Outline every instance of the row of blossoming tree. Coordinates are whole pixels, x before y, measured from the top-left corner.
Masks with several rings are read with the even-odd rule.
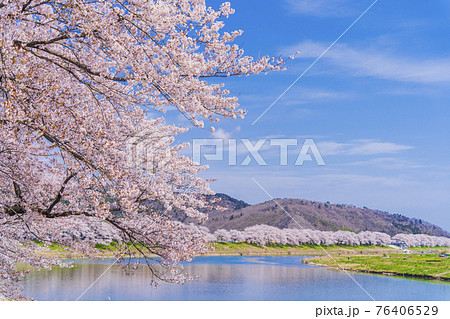
[[[403,243],[410,247],[436,247],[441,246],[450,247],[450,238],[433,236],[422,234],[398,234],[392,237],[386,233],[365,231],[358,233],[347,231],[324,231],[305,229],[281,229],[266,225],[256,225],[242,230],[228,230],[220,229],[211,234],[206,227],[198,226],[198,231],[206,236],[207,240],[211,242],[242,242],[253,243],[262,246],[269,244],[292,245],[312,244],[317,245],[374,245],[383,246]]]

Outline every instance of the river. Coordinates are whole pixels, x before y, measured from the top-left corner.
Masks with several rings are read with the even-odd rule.
[[[185,284],[160,283],[156,288],[150,285],[151,272],[143,265],[133,276],[127,276],[115,264],[107,271],[113,260],[93,261],[75,261],[74,268],[34,272],[28,275],[23,282],[25,295],[36,300],[76,300],[88,287],[93,285],[79,300],[322,300],[370,300],[369,296],[355,283],[356,280],[375,300],[450,300],[450,284],[368,274],[350,273],[351,277],[344,272],[303,264],[301,260],[306,256],[289,256],[279,257],[263,256],[245,257],[233,256],[227,257],[223,256],[215,257],[199,257],[185,265],[185,271],[197,278]],[[92,285],[100,276],[99,280]]]

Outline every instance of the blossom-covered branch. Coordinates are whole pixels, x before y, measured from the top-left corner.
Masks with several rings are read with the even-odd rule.
[[[249,75],[280,69],[284,61],[278,58],[263,57],[256,59],[245,55],[234,41],[243,31],[222,32],[225,19],[234,12],[229,3],[225,3],[215,10],[207,6],[204,0],[96,0],[2,0],[0,6],[0,217],[1,222],[0,272],[8,275],[2,278],[1,294],[11,294],[10,283],[15,282],[19,274],[12,266],[17,262],[25,262],[40,268],[55,263],[33,256],[31,248],[24,251],[31,239],[37,239],[44,243],[56,242],[88,253],[90,248],[66,239],[62,234],[66,233],[81,219],[93,219],[112,226],[120,232],[123,241],[143,248],[141,253],[151,252],[161,256],[165,267],[169,267],[206,251],[209,245],[185,226],[169,219],[167,211],[176,210],[203,221],[207,216],[200,211],[207,206],[202,195],[211,193],[207,182],[196,175],[205,169],[179,153],[187,144],[174,145],[174,136],[187,130],[165,122],[164,114],[167,109],[175,107],[196,126],[204,128],[206,120],[213,124],[221,119],[242,117],[245,113],[239,106],[236,98],[220,83],[209,78]],[[151,172],[127,164],[127,147],[132,139],[144,132],[151,137],[146,145],[153,157]],[[20,236],[11,231],[11,224],[21,228]],[[168,153],[172,160],[163,162]]]

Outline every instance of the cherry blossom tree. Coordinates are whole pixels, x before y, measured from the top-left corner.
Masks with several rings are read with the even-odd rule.
[[[236,242],[245,242],[246,240],[245,234],[241,231],[237,230],[230,230],[231,241]]]
[[[246,56],[234,41],[243,31],[223,32],[224,20],[234,11],[227,2],[215,10],[207,6],[204,0],[0,0],[0,282],[0,293],[12,298],[19,297],[11,286],[23,274],[14,268],[17,262],[24,262],[38,268],[49,268],[58,261],[34,256],[35,249],[45,249],[46,243],[56,242],[83,253],[90,253],[93,242],[85,241],[78,243],[62,237],[76,222],[94,220],[106,223],[118,231],[124,244],[118,255],[119,259],[129,251],[130,244],[144,256],[155,255],[162,257],[162,264],[169,272],[154,272],[155,276],[177,281],[184,279],[173,273],[173,265],[209,250],[203,233],[169,219],[167,212],[173,209],[203,221],[207,216],[198,210],[206,207],[203,195],[211,193],[207,182],[196,175],[205,169],[179,153],[187,144],[174,144],[174,136],[187,130],[165,122],[164,113],[174,107],[195,126],[202,128],[221,119],[243,117],[245,113],[224,85],[209,79],[243,76],[280,69],[284,60],[265,57],[256,59]],[[127,163],[127,147],[130,140],[145,132],[147,147],[151,153],[150,169],[144,170]],[[31,239],[38,240],[44,245],[32,244]],[[146,257],[146,262],[151,266],[152,261]]]
[[[441,246],[450,247],[450,238],[433,236],[422,234],[398,234],[392,237],[385,233],[377,232],[365,231],[358,233],[347,231],[335,231],[337,232],[295,228],[293,229],[280,229],[276,227],[265,225],[255,225],[244,229],[243,231],[218,229],[212,236],[208,236],[209,240],[219,242],[244,242],[256,244],[260,246],[266,246],[267,244],[296,245],[308,244],[328,246],[329,245],[348,245],[352,246],[365,245],[386,246],[392,243],[405,243],[407,246],[416,247],[422,246],[427,247],[432,247]]]
[[[445,237],[430,236],[425,234],[397,234],[392,238],[394,242],[399,243],[403,243],[411,247],[435,247],[439,246],[450,247],[450,239]]]
[[[231,241],[232,238],[230,232],[227,230],[221,229],[214,232],[214,238],[216,242],[227,242]]]

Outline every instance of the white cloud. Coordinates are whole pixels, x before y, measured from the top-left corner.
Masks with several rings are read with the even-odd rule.
[[[355,3],[351,6],[348,5],[349,0],[288,0],[286,1],[290,11],[294,13],[318,17],[332,17],[347,16],[353,14],[355,10],[354,9]]]
[[[388,153],[396,153],[402,151],[411,149],[412,147],[410,146],[387,142],[368,142],[353,147],[349,150],[350,154],[359,155],[370,155]]]
[[[320,142],[316,144],[319,150],[322,155],[336,155],[345,153],[345,150],[350,146],[349,144],[345,144],[334,142]]]
[[[343,100],[353,98],[354,94],[348,92],[344,92],[329,90],[320,89],[314,88],[300,87],[290,94],[293,97],[287,98],[282,102],[286,105],[295,105],[308,104],[314,102],[321,102]],[[311,110],[303,109],[307,113],[311,113]]]
[[[322,60],[337,68],[337,71],[349,71],[353,74],[359,76],[369,76],[379,78],[404,82],[427,83],[450,82],[450,59],[446,58],[415,58],[379,50],[372,48],[359,48],[353,47],[343,44],[337,44],[323,56]],[[300,51],[299,58],[316,58],[325,51],[328,45],[323,43],[309,41],[305,41],[293,47],[287,48],[284,53],[291,52]]]
[[[410,161],[393,158],[385,157],[380,158],[376,158],[362,161],[357,161],[345,164],[345,166],[352,166],[371,167],[375,167],[385,169],[395,170],[402,169],[406,169],[410,170],[411,169],[424,168],[425,166]]]
[[[226,140],[227,140],[233,137],[231,133],[226,131],[222,128],[217,128],[212,134],[213,138],[221,139]]]
[[[318,148],[322,155],[370,155],[383,154],[396,153],[414,148],[412,146],[404,145],[388,142],[382,142],[370,140],[357,140],[346,143],[341,143],[329,141],[321,142],[317,143]]]

